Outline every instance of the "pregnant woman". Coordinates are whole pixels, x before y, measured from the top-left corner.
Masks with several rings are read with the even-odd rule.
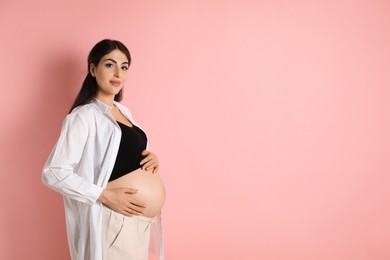
[[[72,260],[147,260],[150,240],[154,246],[160,259],[164,259],[161,224],[161,212],[165,199],[165,189],[158,172],[158,158],[147,149],[147,135],[138,125],[127,108],[118,102],[122,99],[123,87],[126,81],[131,60],[129,51],[121,42],[107,39],[99,42],[92,49],[88,57],[88,73],[70,112],[64,120],[60,136],[43,169],[42,181],[48,186],[64,195],[67,233]]]

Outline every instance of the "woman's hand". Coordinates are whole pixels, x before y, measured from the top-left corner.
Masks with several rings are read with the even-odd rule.
[[[159,165],[158,159],[156,155],[147,150],[144,150],[142,153],[143,157],[144,156],[146,157],[139,163],[142,165],[141,169],[147,171],[151,171],[154,173],[158,173]]]
[[[145,203],[142,202],[134,198],[133,194],[134,195],[138,190],[130,188],[115,188],[111,189],[104,189],[98,199],[100,201],[105,205],[111,209],[126,216],[139,215],[143,215],[145,208]]]

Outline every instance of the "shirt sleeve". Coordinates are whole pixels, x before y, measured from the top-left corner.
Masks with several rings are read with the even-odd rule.
[[[86,144],[88,136],[88,124],[79,112],[74,114],[69,114],[64,120],[62,127],[60,136],[49,157],[43,169],[42,176],[42,180],[45,185],[69,198],[85,203],[90,204],[95,203],[102,192],[103,188],[93,183],[93,172],[90,173],[90,180],[86,180],[89,176],[85,176],[86,173],[81,174],[74,171],[77,169],[83,154]]]

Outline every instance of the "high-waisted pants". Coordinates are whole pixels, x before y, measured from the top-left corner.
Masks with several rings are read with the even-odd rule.
[[[148,251],[150,235],[150,229],[155,219],[142,216],[136,216],[128,217],[114,211],[105,206],[103,207],[102,228],[102,236],[103,260],[148,260]]]

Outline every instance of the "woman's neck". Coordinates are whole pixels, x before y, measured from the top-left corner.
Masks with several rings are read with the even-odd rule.
[[[114,96],[110,97],[108,96],[104,96],[98,95],[94,98],[96,99],[102,103],[103,103],[111,107],[112,108],[114,108]]]

